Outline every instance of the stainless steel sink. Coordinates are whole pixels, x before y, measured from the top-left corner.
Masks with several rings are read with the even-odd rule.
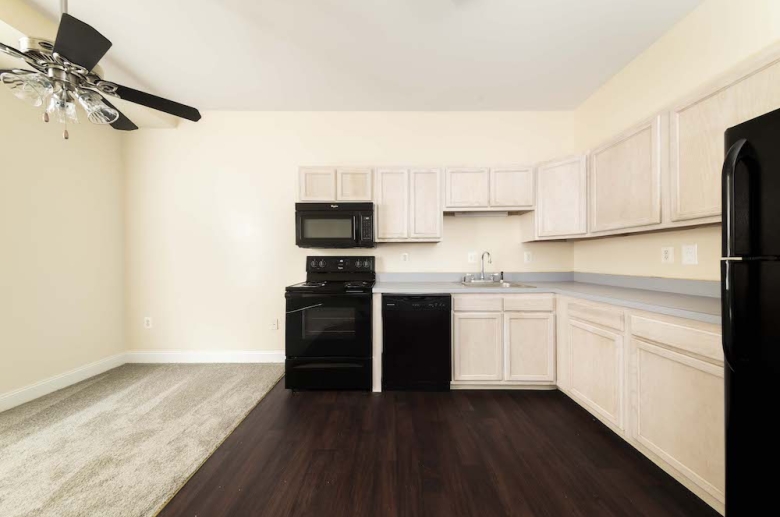
[[[462,281],[461,284],[468,287],[483,288],[535,288],[535,286],[514,282],[503,282],[499,280],[483,280],[471,279]]]

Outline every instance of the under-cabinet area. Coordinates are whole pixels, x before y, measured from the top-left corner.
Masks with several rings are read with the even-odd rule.
[[[698,301],[711,313],[681,317],[661,305],[654,309],[629,300],[617,303],[598,302],[589,295],[581,297],[564,285],[547,287],[533,282],[525,289],[509,289],[496,292],[469,293],[467,288],[450,286],[448,294],[439,294],[437,299],[451,298],[451,330],[445,337],[450,340],[451,372],[450,388],[459,390],[510,389],[559,389],[623,439],[720,512],[724,512],[725,469],[723,361],[720,324],[713,323],[717,317],[717,299]],[[382,334],[382,313],[376,312],[385,293],[413,288],[415,284],[394,287],[392,282],[378,285],[374,292],[374,391],[381,390]],[[434,284],[429,289],[446,290],[446,284]],[[608,287],[591,292],[608,293]],[[649,293],[659,299],[663,293]]]

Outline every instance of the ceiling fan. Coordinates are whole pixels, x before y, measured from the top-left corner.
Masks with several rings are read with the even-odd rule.
[[[43,119],[46,123],[51,119],[64,124],[78,124],[77,103],[83,108],[89,121],[95,124],[109,124],[115,129],[125,131],[137,130],[137,126],[109,102],[108,98],[116,98],[149,107],[178,117],[197,122],[202,117],[197,109],[108,81],[103,80],[102,71],[98,64],[113,44],[95,29],[67,13],[68,0],[61,0],[61,19],[55,42],[29,37],[21,38],[18,50],[0,42],[0,51],[23,61],[34,70],[18,69],[0,70],[0,81],[13,92],[16,97],[36,107],[46,106]],[[67,126],[62,135],[67,141],[69,137]]]

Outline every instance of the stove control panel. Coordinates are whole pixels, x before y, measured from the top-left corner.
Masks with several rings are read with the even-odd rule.
[[[375,257],[371,256],[351,256],[347,257],[339,256],[308,256],[307,261],[306,272],[329,273],[346,272],[363,273],[371,273],[375,271]]]

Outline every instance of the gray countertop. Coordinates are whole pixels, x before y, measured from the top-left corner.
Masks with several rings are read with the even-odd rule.
[[[468,287],[456,282],[386,282],[380,281],[374,286],[373,293],[404,294],[451,294],[486,293],[497,294],[550,292],[624,307],[717,324],[721,323],[720,298],[671,293],[666,292],[570,281],[564,282],[528,281],[524,283],[535,287],[531,288]]]

